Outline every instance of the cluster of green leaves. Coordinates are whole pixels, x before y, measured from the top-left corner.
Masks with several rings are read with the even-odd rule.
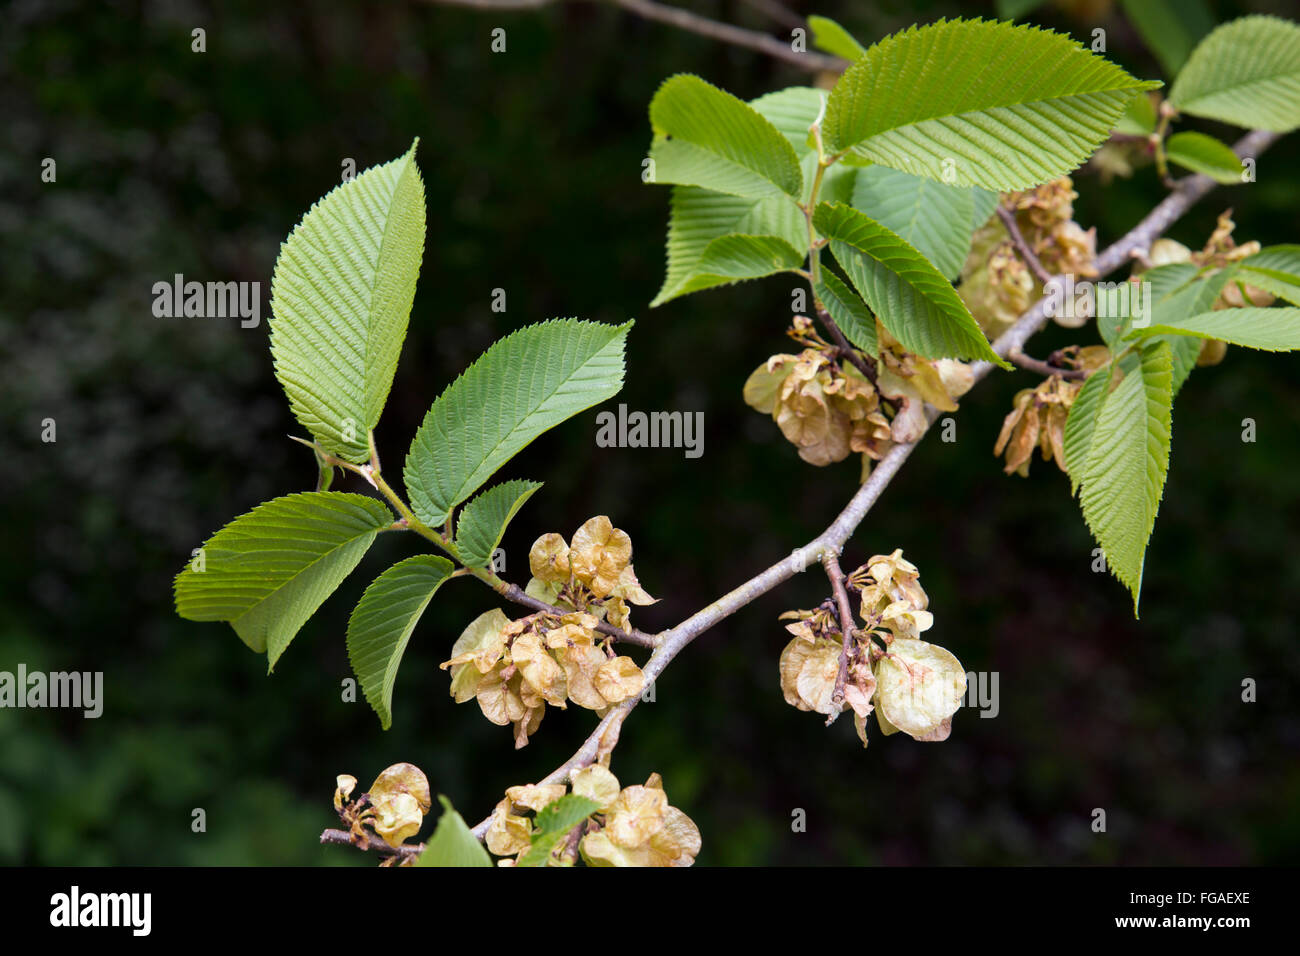
[[[1104,141],[1135,95],[1158,84],[1140,81],[1061,34],[1003,23],[959,20],[911,28],[864,47],[832,20],[812,19],[815,43],[854,62],[829,93],[799,86],[744,102],[692,75],[673,76],[660,87],[649,108],[653,137],[650,153],[654,182],[673,185],[665,280],[652,305],[712,287],[784,272],[809,276],[816,298],[840,324],[853,345],[873,355],[878,353],[874,315],[907,349],[928,358],[984,359],[1002,364],[951,283],[965,260],[972,234],[993,212],[999,191],[1032,187],[1073,170]],[[818,252],[826,243],[849,282],[821,265]]]
[[[216,532],[175,580],[176,610],[188,620],[229,622],[251,650],[266,653],[271,670],[302,626],[358,564],[380,532],[414,528],[448,555],[419,554],[391,566],[368,587],[349,619],[347,641],[350,660],[364,693],[386,729],[390,725],[394,680],[411,634],[438,589],[460,567],[491,579],[490,561],[508,523],[541,484],[516,479],[473,495],[510,459],[546,430],[617,393],[622,385],[628,328],[564,318],[527,326],[496,342],[434,401],[412,441],[403,469],[410,507],[383,480],[372,457],[372,434],[387,399],[411,312],[425,236],[424,190],[413,147],[404,155],[341,184],[313,206],[282,246],[272,282],[271,353],[294,416],[310,435],[326,480],[338,465],[363,474],[389,499],[325,490],[287,495],[260,505]],[[455,508],[468,501],[461,510],[451,536]]]
[[[1240,126],[1283,131],[1294,128],[1296,84],[1300,71],[1300,51],[1297,47],[1297,29],[1294,23],[1267,15],[1247,16],[1215,28],[1215,19],[1209,0],[1119,0],[1124,14],[1169,77],[1178,76],[1180,83],[1170,95],[1174,106],[1188,115],[1217,119]],[[997,0],[996,7],[999,18],[1015,20],[1043,6],[1046,0]]]
[[[806,277],[816,298],[858,349],[878,355],[876,319],[908,350],[927,358],[998,359],[952,285],[969,251],[972,235],[992,214],[1000,192],[1029,188],[1072,171],[1115,130],[1144,137],[1165,129],[1146,90],[1154,88],[1060,34],[1010,23],[957,20],[908,29],[866,47],[832,19],[811,17],[815,45],[852,63],[830,92],[795,87],[744,102],[692,75],[673,76],[661,86],[651,106],[653,180],[673,185],[665,280],[652,306],[711,287],[782,273]],[[1144,555],[1167,473],[1172,402],[1208,337],[1264,349],[1296,348],[1294,309],[1209,311],[1228,282],[1246,283],[1294,303],[1300,277],[1294,246],[1266,250],[1230,269],[1200,270],[1189,264],[1149,271],[1155,311],[1142,329],[1116,316],[1097,320],[1114,361],[1087,382],[1068,421],[1065,458],[1085,515],[1115,574],[1138,596]],[[1282,132],[1300,126],[1300,26],[1274,17],[1249,16],[1210,31],[1209,15],[1182,17],[1166,3],[1124,5],[1175,81],[1168,100],[1174,112]],[[1182,130],[1163,142],[1169,160],[1223,182],[1243,182],[1241,162],[1228,146],[1204,133]],[[1003,2],[999,12],[1013,18],[1035,7],[1034,2]],[[848,281],[818,261],[821,248],[828,247]]]
[[[1142,33],[1160,55],[1167,71],[1176,75],[1167,103],[1174,113],[1281,133],[1300,128],[1300,24],[1267,15],[1248,16],[1218,26],[1196,44],[1179,40],[1175,48],[1170,39],[1182,36],[1174,24],[1200,22],[1198,18],[1153,16],[1144,4],[1133,3],[1125,6],[1137,23],[1149,25]],[[1187,130],[1174,133],[1163,141],[1162,149],[1168,160],[1190,171],[1206,175],[1225,186],[1245,182],[1241,160],[1226,143],[1202,132]],[[1135,100],[1119,126],[1119,131],[1138,136],[1163,135],[1163,129],[1151,100],[1144,97]]]
[[[1146,551],[1164,486],[1170,456],[1173,401],[1193,369],[1206,339],[1273,352],[1300,348],[1300,244],[1269,247],[1235,264],[1220,268],[1201,268],[1189,263],[1165,264],[1140,275],[1140,281],[1150,283],[1150,313],[1137,322],[1132,312],[1123,319],[1099,317],[1098,328],[1114,359],[1088,378],[1069,413],[1064,436],[1065,458],[1073,489],[1079,493],[1083,514],[1115,575],[1131,590],[1137,610]],[[1230,284],[1238,286],[1241,301],[1250,302],[1245,290],[1250,287],[1270,292],[1288,306],[1211,308]]]
[[[1146,552],[1168,471],[1173,401],[1194,367],[1206,339],[1273,352],[1300,348],[1300,245],[1269,247],[1239,262],[1218,268],[1200,268],[1188,262],[1164,265],[1143,273],[1140,280],[1151,285],[1151,313],[1139,321],[1114,309],[1099,308],[1098,329],[1114,360],[1087,380],[1071,410],[1065,433],[1065,457],[1073,489],[1079,493],[1083,515],[1104,553],[1110,569],[1132,592],[1136,614]],[[1166,64],[1185,61],[1170,91],[1169,104],[1180,113],[1281,132],[1300,127],[1300,25],[1273,17],[1249,16],[1219,26],[1181,57],[1163,56]],[[1240,161],[1227,144],[1190,130],[1169,137],[1165,145],[1169,160],[1228,184],[1243,182]],[[1226,287],[1238,286],[1237,301],[1248,303],[1247,287],[1269,292],[1287,306],[1213,308]],[[1155,111],[1147,97],[1140,97],[1124,119],[1130,131],[1146,134],[1157,130]]]

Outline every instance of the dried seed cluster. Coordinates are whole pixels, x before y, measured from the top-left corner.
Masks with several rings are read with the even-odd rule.
[[[992,340],[1012,325],[1045,292],[1042,284],[1017,251],[1002,221],[995,214],[974,234],[957,291],[981,326]],[[1001,198],[1003,205],[1012,210],[1023,238],[1047,271],[1054,275],[1071,274],[1077,279],[1095,278],[1095,229],[1084,230],[1073,218],[1073,200],[1078,196],[1067,176],[1026,191],[1004,194]],[[1074,328],[1082,326],[1089,318],[1084,309],[1078,308],[1054,318],[1059,324]]]
[[[795,316],[789,335],[806,347],[798,354],[775,354],[751,374],[743,389],[744,401],[763,414],[769,414],[805,461],[820,466],[844,460],[851,453],[862,453],[864,480],[874,460],[881,460],[894,443],[915,441],[925,429],[924,401],[949,412],[958,408],[954,400],[970,388],[974,380],[968,365],[947,359],[932,362],[907,352],[879,325],[880,356],[875,366],[876,381],[869,380],[840,354],[840,350],[817,336],[808,317]]]
[[[640,587],[631,563],[632,546],[628,534],[614,527],[607,516],[598,516],[584,523],[573,536],[572,546],[556,532],[541,536],[530,549],[531,578],[526,593],[557,607],[564,613],[538,612],[513,620],[496,608],[473,620],[452,648],[451,657],[439,666],[451,670],[451,694],[459,704],[476,698],[484,715],[494,724],[514,726],[516,747],[524,747],[540,725],[547,704],[565,709],[568,701],[603,714],[611,706],[642,692],[644,681],[641,669],[631,657],[616,655],[609,639],[595,629],[601,619],[621,629],[630,626],[630,605],[647,605],[656,601]]]
[[[1005,472],[1028,476],[1034,450],[1040,448],[1043,460],[1054,460],[1062,472],[1066,471],[1064,455],[1064,431],[1070,408],[1082,387],[1080,381],[1065,381],[1054,375],[1045,380],[1037,388],[1020,390],[1013,401],[1013,410],[1005,418],[994,448],[994,456],[1006,455]]]
[[[603,765],[593,764],[571,774],[572,793],[591,799],[600,808],[576,827],[569,840],[559,843],[548,861],[551,865],[573,865],[580,856],[588,866],[691,866],[702,845],[699,830],[686,814],[669,804],[659,773],[652,774],[645,784],[621,787],[617,778]],[[485,838],[489,851],[498,856],[511,858],[499,861],[501,865],[512,865],[530,849],[535,827],[532,816],[566,794],[565,784],[529,785],[508,788],[505,798],[496,805]]]
[[[958,660],[948,650],[918,639],[933,623],[927,596],[919,583],[919,571],[896,550],[890,555],[876,555],[848,576],[845,586],[859,597],[860,630],[853,621],[842,698],[852,710],[859,739],[867,746],[867,717],[874,711],[884,735],[900,730],[921,741],[945,740],[951,731],[951,719],[965,695],[966,675]],[[786,612],[780,618],[793,621],[785,627],[794,636],[782,653],[779,666],[781,687],[787,702],[798,709],[832,715],[839,711],[835,696],[843,647],[843,635],[833,602],[829,601],[816,609]]]
[[[418,833],[431,806],[431,794],[427,777],[419,768],[409,763],[398,763],[387,768],[375,779],[368,791],[351,800],[358,779],[349,774],[337,775],[333,806],[355,841],[364,845],[369,840],[368,827],[391,847],[398,847]],[[396,856],[389,856],[379,865],[390,866],[400,859]]]

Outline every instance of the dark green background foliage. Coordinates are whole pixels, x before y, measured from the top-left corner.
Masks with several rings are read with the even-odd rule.
[[[0,37],[5,144],[0,156],[2,455],[9,481],[0,572],[0,668],[103,670],[106,702],[99,721],[65,711],[0,710],[0,861],[34,863],[373,863],[345,849],[318,846],[337,772],[369,780],[391,762],[414,761],[472,822],[512,784],[538,779],[565,757],[593,724],[589,711],[551,712],[526,751],[469,705],[454,707],[436,662],[493,596],[471,580],[446,586],[417,630],[397,683],[394,730],[384,733],[366,703],[341,703],[346,615],[368,581],[419,542],[390,534],[304,629],[271,678],[226,625],[189,624],[173,614],[170,579],[209,533],[265,498],[311,487],[315,463],[284,435],[298,431],[271,371],[266,325],[242,330],[235,319],[155,319],[150,286],[161,279],[269,281],[279,242],[353,157],[360,169],[401,154],[417,134],[428,199],[428,242],[406,347],[378,441],[392,473],[433,397],[494,339],[526,323],[564,314],[617,323],[634,316],[625,400],[632,409],[705,411],[706,454],[595,447],[594,409],[545,436],[501,473],[546,481],[507,534],[508,577],[523,583],[530,541],[603,512],[632,535],[641,582],[664,602],[635,615],[646,630],[670,625],[819,532],[855,490],[858,462],[814,470],[739,395],[745,376],[771,353],[788,350],[789,286],[780,279],[695,295],[650,313],[660,278],[669,191],[641,184],[648,100],[666,75],[689,70],[747,98],[806,78],[763,58],[588,4],[521,14],[480,14],[415,3],[53,3],[8,4]],[[1090,571],[1092,543],[1062,474],[1040,461],[1028,480],[1004,477],[990,450],[1013,393],[1035,381],[1026,372],[996,374],[962,403],[956,445],[928,439],[852,540],[844,564],[899,547],[920,567],[937,621],[931,635],[972,669],[1000,671],[1001,714],[991,721],[963,711],[944,745],[878,738],[863,753],[846,718],[830,730],[781,701],[776,660],[787,639],[776,614],[823,598],[824,577],[810,572],[704,635],[626,725],[613,769],[629,784],[656,770],[705,835],[700,863],[1277,863],[1300,857],[1296,610],[1300,391],[1294,358],[1231,350],[1223,366],[1194,374],[1175,408],[1172,472],[1147,561],[1142,622],[1118,582]],[[1171,235],[1199,248],[1222,208],[1234,207],[1240,240],[1297,241],[1300,139],[1292,135],[1261,159],[1257,185],[1214,192]],[[1107,188],[1082,175],[1076,218],[1113,241],[1161,195],[1151,170]],[[983,3],[819,5],[868,41],[918,20],[992,13]],[[1083,37],[1105,26],[1112,58],[1143,78],[1161,75],[1118,11],[1072,16],[1050,9],[1039,21]],[[701,4],[721,19],[765,26],[749,5]],[[1056,328],[1033,343],[1038,355],[1080,338]],[[489,53],[489,30],[508,28],[508,54]],[[1093,807],[1109,811],[1108,834],[1088,830]],[[44,156],[58,159],[57,184],[39,182]],[[1241,704],[1239,683],[1258,680],[1259,703]],[[190,53],[192,27],[206,27],[208,52]],[[1219,20],[1265,6],[1215,4]],[[38,440],[44,417],[57,419],[57,444]],[[206,808],[208,832],[191,833],[192,808]],[[794,808],[807,810],[808,833],[789,832]],[[1244,417],[1258,422],[1258,443],[1240,442]],[[495,287],[507,289],[508,312],[488,308]]]

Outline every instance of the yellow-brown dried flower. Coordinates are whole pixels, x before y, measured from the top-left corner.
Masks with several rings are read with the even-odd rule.
[[[378,835],[391,846],[396,847],[418,832],[431,805],[431,794],[427,778],[419,768],[409,763],[399,763],[386,768],[376,779],[367,792],[373,814],[368,821]]]
[[[866,449],[871,438],[886,421],[878,412],[879,399],[875,389],[851,364],[834,361],[821,349],[809,348],[797,355],[775,355],[757,369],[746,382],[743,393],[746,402],[760,412],[771,415],[787,440],[797,447],[800,457],[812,464],[820,466],[844,460],[853,451]]]
[[[604,648],[608,641],[597,634],[598,615],[582,609],[565,612],[540,611],[512,621],[495,609],[474,620],[453,646],[453,656],[440,666],[452,671],[451,692],[458,703],[476,698],[485,717],[497,725],[513,724],[516,747],[524,747],[541,722],[547,705],[564,708],[568,701],[599,712],[642,691],[645,679],[638,665],[628,656],[615,657]],[[615,582],[603,599],[578,584],[593,610],[604,611],[612,601],[621,609],[619,619],[627,621],[627,600],[643,603],[650,597],[641,589],[629,565],[619,569],[620,561],[606,562],[607,546],[591,534],[574,538],[586,552],[575,564],[586,567],[592,581],[607,572]],[[543,539],[534,553],[560,553]],[[604,543],[617,538],[597,525],[596,532],[604,534]],[[574,594],[566,584],[560,594]],[[537,565],[545,572],[544,561]]]
[[[514,801],[508,796],[496,805],[484,838],[489,851],[498,856],[512,856],[526,851],[530,848],[533,826],[530,818],[514,812]]]
[[[994,448],[995,457],[1006,453],[1005,472],[1027,477],[1034,450],[1040,449],[1043,460],[1054,460],[1061,471],[1066,472],[1064,457],[1064,430],[1070,409],[1082,386],[1080,381],[1067,381],[1053,374],[1034,389],[1021,390],[1014,398],[1012,411],[1006,417]]]
[[[675,867],[692,865],[701,848],[700,832],[692,820],[679,809],[668,804],[659,774],[652,774],[645,785],[623,788],[604,810],[602,826],[590,830],[582,837],[580,847],[583,859],[590,866],[654,866]]]
[[[900,729],[918,741],[939,741],[946,739],[951,729],[951,718],[960,706],[966,690],[966,675],[958,659],[944,648],[918,640],[896,640],[875,665],[877,718],[886,735]]]

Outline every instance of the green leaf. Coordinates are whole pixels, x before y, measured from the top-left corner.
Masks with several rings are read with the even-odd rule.
[[[535,829],[530,848],[517,865],[524,867],[545,866],[555,845],[585,819],[600,809],[600,804],[586,797],[570,793],[550,803],[539,812],[534,821]]]
[[[1067,36],[1029,27],[977,20],[947,21],[903,31],[881,40],[843,74],[829,97],[824,129],[829,151],[853,150],[857,155],[881,164],[957,186],[975,185],[998,191],[1024,189],[1065,174],[1080,165],[1106,139],[1136,92],[1161,85],[1135,80],[1122,69],[1093,54]]]
[[[393,565],[371,583],[350,616],[347,633],[347,651],[352,668],[360,683],[365,697],[380,718],[383,729],[391,727],[392,696],[397,672],[411,634],[436,591],[451,576],[454,566],[444,558],[431,555],[417,555]]]
[[[368,432],[377,424],[388,396],[407,327],[422,256],[425,231],[424,189],[415,160],[415,143],[405,156],[368,170],[331,191],[310,210],[282,246],[272,281],[270,340],[276,375],[288,395],[293,414],[327,452],[350,462],[362,462],[369,457]]]
[[[1093,429],[1089,456],[1082,470],[1080,499],[1084,518],[1103,551],[1110,569],[1132,592],[1136,617],[1147,544],[1152,531],[1167,474],[1171,434],[1172,356],[1167,342],[1143,350],[1140,366],[1125,377],[1114,390],[1104,397]]]
[[[1088,377],[1076,397],[1069,411],[1064,432],[1063,449],[1067,473],[1070,478],[1072,495],[1077,493],[1089,455],[1098,415],[1104,398],[1108,393],[1114,370],[1113,364],[1098,370]]]
[[[712,277],[727,282],[759,278],[780,272],[798,270],[803,264],[805,255],[778,236],[764,236],[733,234],[712,239],[701,258],[697,278]]]
[[[798,159],[789,142],[763,117],[745,102],[691,74],[680,74],[664,81],[650,104],[650,118],[655,137],[651,149],[655,182],[698,186],[743,197],[764,198],[784,193],[795,198],[801,194],[803,183]]]
[[[1238,275],[1242,281],[1274,295],[1294,305],[1300,305],[1300,245],[1291,244],[1268,247],[1240,262]]]
[[[1155,130],[1158,119],[1154,103],[1150,95],[1142,94],[1133,98],[1124,113],[1116,123],[1115,131],[1124,134],[1135,136],[1148,136]]]
[[[1122,0],[1124,12],[1158,60],[1168,76],[1175,76],[1183,66],[1195,45],[1214,25],[1213,15],[1204,0]]]
[[[884,325],[907,350],[929,358],[949,357],[987,360],[1006,368],[1011,367],[993,352],[985,336],[949,282],[922,254],[893,232],[852,207],[820,203],[814,215],[814,225],[821,234],[831,240],[831,250],[861,296]]]
[[[973,199],[973,213],[971,229],[972,234],[987,223],[994,214],[1000,200],[1000,194],[972,186],[971,191]]]
[[[446,797],[439,795],[439,800],[443,807],[443,811],[433,835],[413,865],[417,867],[492,867],[491,857]]]
[[[1117,294],[1114,298],[1099,290],[1097,305],[1097,324],[1099,333],[1106,345],[1114,348],[1128,331],[1135,320],[1148,322],[1152,320],[1155,308],[1164,298],[1195,280],[1199,273],[1199,268],[1191,263],[1171,263],[1149,269],[1139,275],[1141,282],[1147,284],[1147,291],[1131,288],[1127,290],[1128,299],[1126,304]],[[1149,304],[1152,313],[1142,317],[1135,314],[1139,308],[1146,309]]]
[[[827,95],[827,91],[812,87],[789,87],[784,89],[766,94],[749,101],[749,106],[772,124],[775,129],[785,137],[800,160],[816,153],[810,138],[812,125],[822,112]]]
[[[858,171],[851,205],[894,232],[920,252],[947,278],[955,278],[960,272],[970,247],[972,232],[971,224],[976,218],[975,190],[970,187],[954,187],[883,166],[874,166]],[[997,196],[980,190],[986,196]]]
[[[228,621],[251,650],[267,653],[270,671],[303,624],[356,566],[379,532],[392,526],[394,516],[382,502],[363,495],[334,492],[308,492],[276,498],[233,520],[203,544],[201,572],[192,563],[175,578],[175,600],[179,616],[193,621]]]
[[[1194,271],[1190,279],[1163,292],[1156,282],[1155,273],[1172,267],[1166,266],[1143,273],[1142,278],[1154,277],[1150,311],[1139,324],[1131,316],[1124,324],[1123,335],[1126,339],[1133,328],[1146,328],[1152,325],[1175,325],[1187,318],[1209,310],[1236,271],[1234,266],[1206,272]],[[1170,345],[1172,356],[1172,392],[1176,395],[1193,369],[1201,348],[1199,342],[1178,336],[1162,336],[1151,341],[1163,341]],[[1173,270],[1166,276],[1159,277],[1162,283],[1187,273]],[[1180,267],[1186,264],[1173,264]]]
[[[755,98],[750,103],[754,110],[767,119],[790,143],[800,161],[803,178],[803,190],[799,197],[801,202],[808,202],[816,175],[819,159],[809,130],[823,113],[828,94],[825,90],[809,87],[791,87]],[[819,195],[821,201],[850,201],[857,169],[841,160],[824,170]],[[799,245],[806,253],[806,240]]]
[[[650,307],[656,307],[683,295],[732,282],[732,279],[702,273],[702,260],[714,239],[733,234],[770,235],[781,239],[805,255],[808,240],[806,220],[794,201],[786,196],[761,200],[746,199],[692,187],[676,186],[673,190],[667,246],[667,269],[664,283]]]
[[[1242,180],[1242,162],[1228,145],[1210,136],[1197,132],[1186,131],[1171,135],[1166,143],[1167,158],[1171,161],[1192,171],[1209,176],[1217,182],[1226,185],[1240,184]]]
[[[437,398],[425,417],[413,441],[405,463],[404,478],[414,512],[425,524],[440,526],[453,507],[473,494],[492,474],[539,435],[576,414],[615,395],[623,385],[625,340],[632,323],[615,326],[563,318],[528,326],[496,342]]]
[[[332,485],[335,474],[335,468],[322,453],[319,447],[313,444],[312,448],[318,469],[318,477],[316,491],[328,491]]]
[[[866,48],[853,37],[845,28],[835,21],[827,17],[815,15],[809,15],[806,20],[811,31],[814,46],[830,54],[853,62],[866,52]]]
[[[1300,25],[1277,17],[1257,15],[1234,20],[1215,29],[1196,47],[1172,87],[1169,102],[1182,113],[1218,120],[1241,127],[1255,127],[1283,133],[1300,127]]]
[[[794,198],[783,194],[767,199],[744,198],[687,186],[674,186],[667,246],[667,273],[662,287],[650,306],[656,307],[682,295],[735,282],[729,277],[708,272],[702,261],[714,239],[732,235],[767,236],[778,238],[798,253],[801,263],[808,250],[807,222]],[[818,157],[808,143],[809,128],[820,113],[826,92],[808,87],[792,87],[753,99],[749,105],[776,128],[790,144],[804,169],[803,200],[810,194]],[[825,200],[850,200],[857,170],[838,162],[825,171],[819,196]]]
[[[1201,339],[1218,339],[1237,346],[1268,351],[1289,351],[1300,349],[1300,308],[1265,308],[1248,306],[1206,312],[1175,323],[1156,325],[1131,332],[1127,338],[1142,338],[1157,335],[1191,336]]]
[[[526,501],[541,487],[542,483],[523,480],[513,480],[492,487],[470,501],[462,511],[457,524],[456,546],[461,561],[466,567],[480,568],[489,566],[507,526]]]
[[[837,276],[822,265],[819,281],[814,284],[814,293],[846,337],[853,345],[874,357],[879,357],[879,347],[875,319],[861,298]]]

